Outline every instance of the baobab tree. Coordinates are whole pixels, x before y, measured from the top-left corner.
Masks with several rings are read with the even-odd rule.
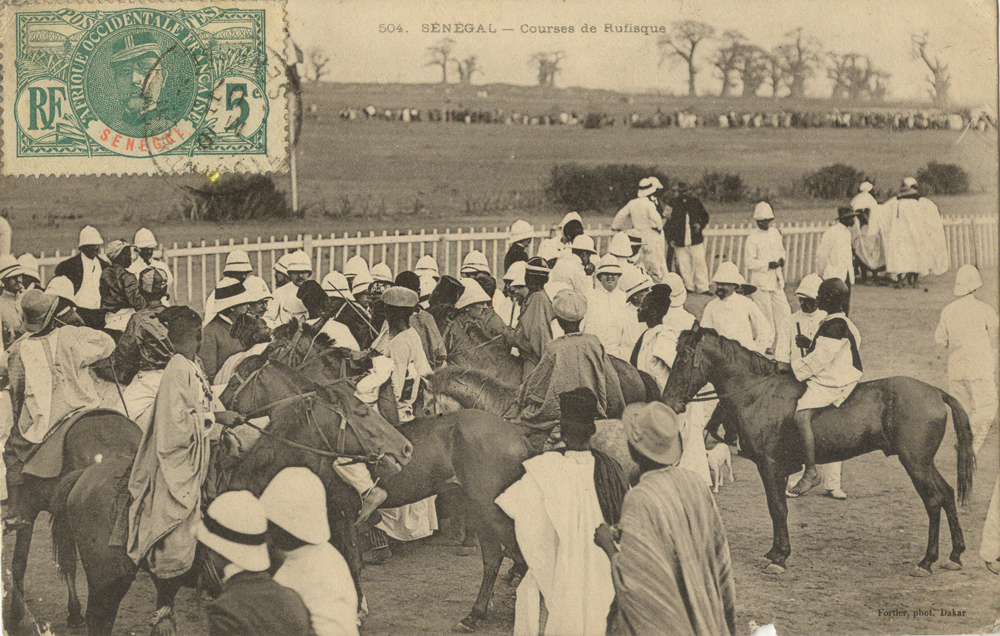
[[[829,62],[827,68],[827,76],[834,81],[831,97],[835,99],[844,99],[857,100],[865,98],[875,101],[885,94],[888,75],[876,67],[868,56],[853,52],[843,54],[834,52],[828,53]]]
[[[695,80],[698,70],[695,60],[697,50],[700,43],[705,40],[713,37],[715,33],[714,27],[702,22],[690,20],[674,21],[670,33],[660,36],[657,42],[661,55],[659,64],[670,58],[684,62],[687,66],[688,78],[688,96],[696,96]]]
[[[782,59],[776,47],[770,53],[766,55],[764,60],[766,76],[770,83],[772,91],[772,98],[777,99],[781,90],[783,84],[785,83],[786,77],[785,71],[782,64]]]
[[[931,74],[925,79],[930,86],[927,89],[936,107],[943,108],[948,105],[951,76],[948,65],[943,62],[937,50],[932,49],[929,40],[929,32],[925,31],[921,34],[911,34],[912,47],[911,52],[913,59],[921,59],[927,67]]]
[[[483,74],[478,64],[478,56],[474,55],[469,55],[463,60],[453,60],[455,64],[457,72],[459,73],[459,82],[466,85],[471,84],[472,76],[476,73]]]
[[[756,96],[760,88],[767,80],[769,76],[769,57],[766,51],[757,46],[751,45],[743,45],[740,57],[739,57],[737,70],[742,86],[742,95],[746,97]]]
[[[792,41],[777,46],[777,52],[781,67],[784,73],[784,80],[789,89],[789,96],[795,98],[804,98],[806,81],[814,75],[816,68],[821,61],[822,44],[816,38],[805,35],[802,26],[785,33]]]
[[[720,46],[709,60],[712,65],[717,69],[722,80],[722,86],[720,90],[720,97],[724,98],[730,96],[735,84],[735,79],[741,76],[740,70],[743,62],[744,49],[748,47],[745,36],[737,30],[728,30],[723,33],[723,46]]]
[[[448,67],[451,60],[451,54],[456,40],[449,38],[444,38],[426,49],[429,60],[425,66],[440,66],[442,71],[442,84],[448,84]]]
[[[307,62],[309,75],[313,81],[319,82],[323,76],[328,75],[330,71],[327,66],[331,60],[322,47],[311,47],[308,53]]]
[[[529,63],[538,65],[538,73],[537,78],[540,86],[545,87],[554,87],[555,75],[561,71],[559,64],[565,59],[566,55],[563,51],[550,52],[552,53],[542,52],[537,53],[530,57]]]

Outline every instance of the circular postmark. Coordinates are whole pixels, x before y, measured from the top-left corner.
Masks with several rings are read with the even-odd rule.
[[[210,56],[198,33],[175,14],[143,8],[111,14],[88,28],[71,55],[68,72],[70,105],[90,140],[108,151],[128,157],[148,157],[170,152],[193,142],[203,125],[211,104],[214,82]]]

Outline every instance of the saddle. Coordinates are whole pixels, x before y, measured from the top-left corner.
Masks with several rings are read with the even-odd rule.
[[[53,426],[46,434],[42,441],[31,449],[25,457],[23,473],[44,479],[57,477],[63,473],[66,449],[65,444],[66,437],[74,425],[84,417],[97,416],[106,416],[117,421],[124,420],[124,416],[116,410],[103,408],[79,410],[69,414]],[[83,465],[70,465],[68,470],[75,470],[100,460],[96,457],[92,458],[88,457],[89,464]],[[136,447],[141,433],[133,422],[134,431],[127,431],[134,434]]]

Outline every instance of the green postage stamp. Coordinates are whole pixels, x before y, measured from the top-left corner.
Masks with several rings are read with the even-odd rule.
[[[286,168],[287,142],[285,51],[286,28],[283,1],[205,2],[100,2],[96,3],[36,2],[8,5],[0,13],[0,47],[2,70],[2,174],[11,175],[143,174],[189,172],[195,170],[280,171]]]

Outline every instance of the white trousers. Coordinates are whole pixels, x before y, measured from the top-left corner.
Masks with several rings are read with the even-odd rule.
[[[999,475],[992,494],[992,496],[986,516],[980,550],[980,554],[984,561],[989,562],[997,561],[1000,557],[1000,477]]]
[[[367,466],[361,462],[353,462],[349,459],[345,458],[339,458],[334,461],[333,468],[336,474],[346,483],[356,489],[363,498],[375,485]]]
[[[709,290],[709,282],[707,268],[705,243],[683,247],[675,247],[674,252],[679,274],[683,280],[686,288],[690,291],[701,293]]]
[[[144,433],[152,421],[153,411],[153,406],[164,371],[165,370],[146,370],[138,372],[130,384],[123,389],[122,394],[129,418],[137,424]]]
[[[998,413],[998,396],[996,386],[992,378],[950,380],[949,391],[962,405],[968,413],[973,437],[973,453],[977,454],[984,442]]]
[[[789,350],[788,345],[790,341],[791,309],[784,291],[785,290],[758,290],[751,296],[755,303],[772,326],[775,334],[775,340],[768,346],[776,355],[775,359],[781,362],[789,362]]]
[[[664,238],[662,234],[653,230],[642,230],[643,245],[641,249],[641,262],[647,273],[655,283],[661,283],[668,272],[666,261],[666,250]]]
[[[822,487],[828,491],[841,490],[841,476],[842,462],[835,462],[827,464],[818,464],[816,467],[818,473],[822,480]],[[794,485],[800,479],[804,472],[804,468],[789,477],[788,482],[789,486]]]
[[[711,487],[711,478],[704,440],[704,430],[708,420],[703,411],[701,403],[693,403],[688,406],[687,413],[681,415],[682,456],[678,466],[701,476],[706,484]]]
[[[376,527],[385,531],[388,536],[399,541],[410,541],[430,536],[438,527],[438,521],[436,513],[436,494],[423,500],[396,508],[388,509],[380,509],[382,520]]]

